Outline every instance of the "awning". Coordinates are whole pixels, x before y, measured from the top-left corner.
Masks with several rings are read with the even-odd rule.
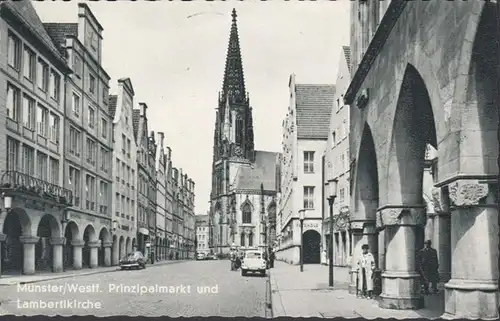
[[[145,228],[142,228],[142,227],[138,229],[138,232],[144,235],[149,235],[149,230]]]

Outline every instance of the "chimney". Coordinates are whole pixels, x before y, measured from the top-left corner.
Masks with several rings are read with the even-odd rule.
[[[148,107],[147,104],[142,102],[143,103],[139,103],[140,109],[140,116],[142,116],[146,117],[146,112]]]

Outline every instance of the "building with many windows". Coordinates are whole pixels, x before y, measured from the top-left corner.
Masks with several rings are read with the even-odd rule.
[[[158,140],[157,138],[158,145],[156,151],[156,191],[157,195],[156,200],[156,233],[157,237],[156,244],[156,260],[163,260],[167,258],[167,246],[166,241],[167,241],[166,218],[166,205],[167,201],[166,194],[166,188],[167,178],[166,174],[167,170],[167,159],[164,146],[165,137],[163,132],[157,132]]]
[[[147,103],[139,103],[140,109],[133,109],[133,124],[136,142],[137,142],[137,181],[138,188],[137,209],[137,228],[138,250],[142,251],[146,257],[149,257],[156,241],[156,172],[155,168],[156,146],[153,131],[149,137],[148,134]]]
[[[303,232],[304,244],[304,263],[320,263],[321,257],[321,241],[323,210],[323,197],[324,187],[322,183],[322,158],[328,137],[328,127],[336,88],[332,85],[296,84],[295,75],[292,74],[289,79],[290,103],[287,114],[283,122],[283,130],[281,174],[281,194],[277,219],[281,228],[281,241],[276,257],[289,263],[296,264],[300,263],[300,244],[301,240],[299,211],[304,210]]]
[[[4,194],[0,216],[1,268],[3,273],[14,271],[21,271],[25,274],[33,274],[37,271],[48,270],[59,272],[63,270],[63,255],[65,211],[72,201],[72,191],[64,187],[68,177],[64,170],[65,135],[62,129],[64,122],[64,79],[72,72],[66,62],[63,52],[56,46],[40,21],[30,1],[10,2],[0,2],[0,47],[4,49],[0,54],[0,123],[0,145],[3,151],[0,161],[0,170],[5,171],[0,178],[0,190]],[[81,252],[75,252],[75,267],[81,267]],[[77,236],[81,239],[84,225]]]
[[[112,147],[111,122],[108,110],[109,76],[101,65],[102,57],[102,33],[103,29],[86,4],[80,3],[78,7],[78,23],[45,23],[45,27],[54,42],[67,57],[73,72],[67,79],[65,94],[65,119],[63,123],[64,136],[67,137],[64,152],[64,177],[69,178],[64,181],[65,187],[73,191],[74,202],[69,214],[70,221],[66,226],[64,234],[68,243],[64,248],[65,267],[81,268],[79,267],[111,266],[111,180],[112,170],[111,161]]]
[[[109,96],[109,112],[112,119],[112,125],[114,141],[112,162],[113,174],[112,178],[113,182],[112,187],[112,214],[113,248],[113,264],[118,264],[120,259],[132,250],[136,248],[137,244],[137,192],[136,188],[137,176],[137,147],[134,135],[132,118],[135,92],[130,78],[122,78],[118,80],[118,90],[116,95]]]
[[[168,259],[172,259],[175,255],[174,234],[173,226],[175,217],[173,214],[173,205],[174,201],[173,196],[173,173],[172,152],[171,148],[167,146],[166,149],[165,159],[166,167],[166,188],[165,197],[166,201],[165,210],[165,227],[166,235],[167,257]]]
[[[195,217],[196,221],[195,225],[196,233],[196,253],[201,253],[208,254],[210,253],[209,242],[209,217],[208,213],[207,215],[196,215]]]
[[[323,215],[324,219],[323,224],[322,242],[325,253],[325,263],[329,262],[329,246],[333,239],[333,264],[336,266],[347,266],[350,262],[350,258],[352,254],[352,239],[348,224],[350,201],[350,178],[349,145],[349,106],[344,105],[344,94],[350,82],[350,48],[347,46],[342,46],[339,60],[337,77],[335,87],[335,94],[333,108],[330,119],[329,132],[327,143],[324,153],[323,172],[323,182],[324,184],[333,179],[337,180],[337,196],[333,205],[333,214],[334,218],[333,222],[334,234],[330,237],[329,224],[329,204],[327,199],[328,195],[324,195],[323,202]],[[356,270],[356,264],[351,267]]]

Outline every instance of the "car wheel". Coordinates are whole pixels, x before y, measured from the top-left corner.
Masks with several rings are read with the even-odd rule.
[[[241,275],[244,276],[248,275],[247,274],[247,271],[242,269],[241,271]]]

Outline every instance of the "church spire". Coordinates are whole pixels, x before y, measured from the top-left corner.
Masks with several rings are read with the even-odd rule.
[[[233,8],[232,15],[232,22],[228,47],[224,75],[222,93],[222,99],[226,100],[228,94],[232,97],[231,101],[237,103],[244,103],[246,99],[246,95],[243,70],[237,26],[237,17],[236,10]]]

